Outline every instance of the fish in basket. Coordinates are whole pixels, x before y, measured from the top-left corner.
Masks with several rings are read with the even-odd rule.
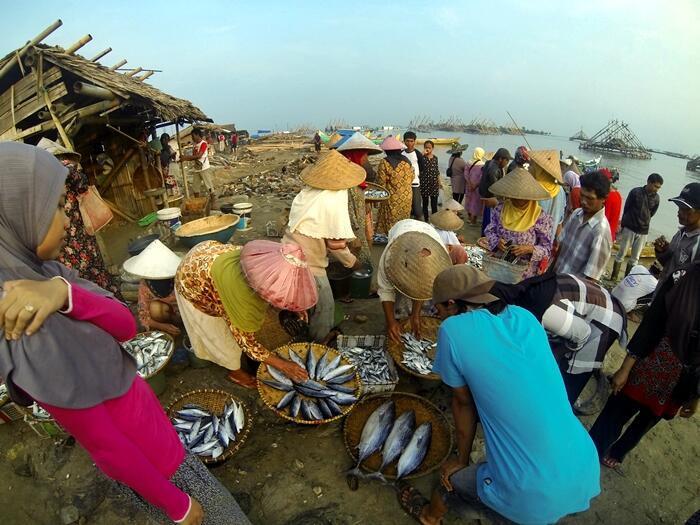
[[[437,348],[437,335],[441,320],[434,317],[424,316],[420,318],[422,339],[418,340],[411,332],[411,326],[409,318],[399,322],[401,333],[401,342],[396,342],[390,339],[388,343],[388,350],[396,364],[404,371],[419,378],[434,381],[440,380],[439,375],[432,372],[433,362]]]
[[[274,350],[278,355],[295,363],[307,371],[309,379],[302,383],[295,382],[274,367],[266,364],[259,367],[257,375],[259,392],[264,403],[282,417],[298,423],[307,424],[319,424],[333,421],[349,413],[360,396],[361,383],[355,367],[336,350],[321,345],[310,343],[295,343]]]
[[[243,402],[227,392],[206,389],[186,393],[171,404],[166,411],[183,445],[188,452],[198,456],[206,463],[219,463],[231,457],[244,443],[250,431],[252,421],[249,411]]]
[[[174,343],[172,337],[163,332],[155,331],[141,333],[123,344],[123,348],[134,358],[137,368],[137,373],[144,378],[148,378],[156,374],[165,366],[172,356],[174,349]]]
[[[450,454],[453,440],[451,427],[439,409],[422,397],[405,393],[396,393],[371,396],[364,399],[353,413],[346,419],[344,433],[346,447],[356,465],[346,473],[351,488],[356,489],[358,478],[375,479],[386,482],[387,478],[394,479],[407,479],[424,475],[438,468]],[[369,473],[368,475],[362,474],[360,467]]]
[[[387,189],[382,186],[375,183],[368,183],[364,193],[365,200],[370,201],[383,201],[389,199],[390,193]]]

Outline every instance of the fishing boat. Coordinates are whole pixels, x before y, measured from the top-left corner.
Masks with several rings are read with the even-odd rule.
[[[424,144],[426,140],[432,141],[436,146],[440,145],[441,146],[451,146],[452,144],[459,143],[459,137],[450,137],[446,138],[416,138],[416,144]]]

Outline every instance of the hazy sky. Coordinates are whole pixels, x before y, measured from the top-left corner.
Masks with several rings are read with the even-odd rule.
[[[159,1],[33,1],[4,3],[0,26],[0,55],[18,47],[59,17],[65,24],[45,42],[66,46],[89,32],[95,39],[79,52],[89,57],[109,45],[115,50],[102,60],[108,66],[126,57],[132,67],[163,69],[148,81],[173,95],[189,99],[217,122],[235,122],[239,128],[292,128],[303,123],[322,127],[332,119],[343,119],[354,125],[405,124],[417,115],[489,118],[505,125],[508,109],[521,125],[568,136],[582,126],[591,135],[613,117],[627,121],[647,146],[700,153],[700,2],[693,0],[652,0],[392,1],[284,1],[211,1],[207,2]]]

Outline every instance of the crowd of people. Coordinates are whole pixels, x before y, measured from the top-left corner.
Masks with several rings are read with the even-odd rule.
[[[601,169],[581,175],[573,159],[560,159],[559,152],[499,149],[492,155],[477,147],[467,162],[461,156],[468,146],[452,145],[447,175],[453,200],[439,212],[438,195],[444,184],[431,140],[418,152],[415,133],[405,132],[402,141],[389,136],[378,146],[358,132],[342,141],[301,172],[303,187],[293,200],[286,229],[281,241],[253,240],[242,246],[209,241],[197,245],[181,258],[157,240],[124,264],[126,270],[140,277],[139,318],[142,326],[178,335],[186,333],[196,356],[228,368],[227,378],[240,387],[255,388],[257,382],[244,365],[245,358],[272,365],[297,382],[309,379],[305,369],[272,353],[280,337],[296,336],[324,344],[334,340],[339,322],[327,271],[331,261],[351,271],[370,265],[374,227],[388,238],[376,268],[378,294],[390,339],[400,342],[402,318],[420,338],[422,314],[431,313],[442,318],[433,370],[452,391],[452,413],[457,433],[457,454],[442,466],[440,483],[428,501],[409,483],[397,484],[399,504],[423,524],[440,523],[447,510],[466,505],[480,509],[496,522],[553,523],[565,515],[586,510],[600,491],[600,465],[619,470],[625,457],[660,420],[692,416],[698,408],[700,369],[700,183],[689,183],[675,199],[681,229],[669,242],[660,237],[654,244],[662,269],[657,280],[637,262],[658,205],[662,176],[651,173],[645,186],[631,191],[624,205],[608,202],[614,175]],[[70,202],[80,159],[55,143],[49,151],[15,142],[0,144],[0,278],[4,293],[0,301],[0,373],[13,399],[21,404],[40,403],[88,452],[98,466],[158,521],[190,524],[250,523],[234,499],[194,456],[187,455],[160,404],[118,342],[133,338],[137,324],[98,262],[85,266],[67,256],[83,242]],[[611,380],[612,393],[589,433],[576,416],[576,401],[616,340],[628,353]],[[518,283],[498,282],[469,264],[459,233],[465,225],[460,213],[474,226],[481,217],[481,245],[489,255],[522,265]],[[629,245],[633,248],[623,280],[611,291],[601,282],[612,253],[613,229],[609,214],[620,219],[620,248],[610,276],[615,281]],[[637,331],[628,341],[627,314],[646,293],[653,297]],[[209,190],[206,141],[193,133],[195,152],[185,159],[200,163],[200,180]],[[363,192],[369,180],[389,191],[375,215]],[[484,432],[486,459],[474,464],[470,459],[478,421]],[[375,171],[368,158],[383,153]]]

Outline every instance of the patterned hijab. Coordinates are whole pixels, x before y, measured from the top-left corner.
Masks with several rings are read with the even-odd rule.
[[[122,394],[131,386],[136,367],[110,335],[90,324],[78,322],[57,313],[48,317],[41,329],[33,336],[24,336],[16,341],[7,341],[0,327],[0,374],[5,380],[11,397],[19,403],[27,405],[36,400],[64,408],[86,408]],[[109,295],[93,284],[78,278],[76,274],[57,262],[45,262],[36,257],[36,248],[44,239],[53,221],[61,195],[64,191],[67,169],[49,153],[33,146],[12,142],[0,143],[0,287],[4,282],[19,279],[44,280],[60,276],[93,292]]]

